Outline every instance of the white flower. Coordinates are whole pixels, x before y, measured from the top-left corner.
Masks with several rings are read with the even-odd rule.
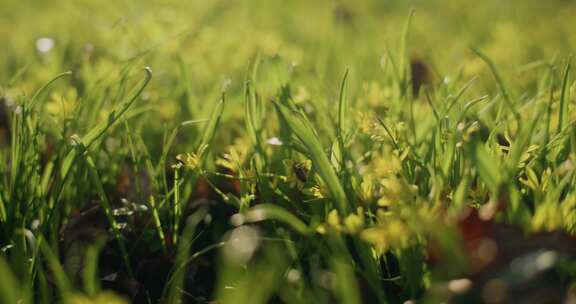
[[[268,144],[272,145],[279,146],[283,145],[283,142],[277,137],[271,137],[273,138],[269,138],[266,142]]]
[[[53,39],[48,37],[41,37],[43,38],[39,38],[36,42],[36,47],[38,51],[42,53],[46,53],[53,49],[55,43]]]

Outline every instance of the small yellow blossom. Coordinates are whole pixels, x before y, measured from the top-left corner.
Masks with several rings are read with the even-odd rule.
[[[293,98],[296,103],[299,104],[310,100],[311,99],[311,95],[307,88],[303,86],[298,86],[296,93]]]
[[[207,145],[202,145],[198,150],[198,152],[194,153],[195,152],[186,153],[177,155],[176,159],[179,161],[179,165],[174,165],[173,167],[177,167],[184,166],[192,170],[195,170],[199,168],[201,164],[203,156],[206,151]]]
[[[74,109],[77,103],[78,97],[77,91],[73,88],[69,88],[66,92],[62,93],[55,92],[51,94],[51,98],[45,105],[47,113],[48,113],[59,118],[59,119],[63,119],[70,115]]]
[[[344,226],[347,232],[351,234],[355,234],[357,233],[364,227],[365,223],[364,214],[364,210],[362,207],[358,207],[356,213],[353,213],[347,216],[344,220]]]
[[[228,147],[228,151],[220,158],[216,162],[217,164],[234,172],[240,172],[241,167],[245,161],[249,151],[249,146],[244,140],[237,139],[232,146]]]
[[[381,254],[394,247],[405,247],[410,239],[410,232],[407,226],[398,220],[394,220],[378,226],[365,229],[360,233],[360,237],[365,241],[373,245],[377,253]]]
[[[320,199],[322,199],[328,196],[327,191],[327,189],[325,189],[317,185],[309,188],[304,189],[303,192],[312,196],[315,198]]]

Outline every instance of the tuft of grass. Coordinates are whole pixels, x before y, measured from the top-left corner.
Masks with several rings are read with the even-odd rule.
[[[0,303],[273,303],[463,303],[492,301],[493,287],[505,284],[510,292],[501,302],[521,301],[543,295],[552,302],[568,302],[576,279],[574,241],[576,230],[576,142],[572,59],[575,21],[567,15],[576,5],[565,1],[491,0],[469,3],[438,1],[291,1],[279,4],[266,0],[201,2],[141,0],[116,2],[103,6],[95,1],[36,3],[0,0],[0,37],[4,43],[0,58]]]

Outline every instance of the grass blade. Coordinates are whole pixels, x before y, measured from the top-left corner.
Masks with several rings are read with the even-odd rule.
[[[498,162],[491,156],[482,142],[477,141],[471,145],[469,151],[472,161],[476,167],[479,175],[481,179],[485,182],[488,187],[493,193],[497,193],[499,187],[502,180],[501,175],[499,169]]]
[[[343,141],[344,135],[343,135],[345,127],[344,126],[348,108],[347,99],[347,80],[349,71],[346,70],[341,83],[339,95],[338,110],[338,136],[340,141]]]
[[[0,302],[5,303],[29,303],[27,302],[22,302],[23,298],[20,290],[18,286],[20,285],[13,274],[8,264],[4,259],[3,255],[0,255],[0,278],[2,278],[2,284],[0,284]]]
[[[248,222],[256,222],[264,220],[275,220],[286,224],[292,228],[297,232],[304,235],[309,234],[311,231],[308,226],[297,217],[288,211],[281,207],[276,205],[270,204],[260,204],[248,210],[244,215]]]
[[[348,214],[349,208],[346,195],[333,168],[318,139],[309,125],[309,122],[302,117],[296,112],[294,112],[285,106],[276,102],[275,103],[276,109],[292,131],[304,144],[314,165],[331,193],[336,203],[337,207],[342,214]]]
[[[101,204],[104,211],[111,227],[114,236],[117,242],[127,268],[130,274],[132,274],[131,264],[124,240],[119,229],[118,224],[114,218],[112,206],[107,196],[103,186],[96,167],[94,162],[91,157],[87,156],[86,158],[86,162],[88,166],[90,178],[93,184],[100,199]]]
[[[110,112],[107,119],[100,122],[78,141],[87,149],[111,127],[130,107],[140,95],[148,84],[152,77],[152,72],[150,68],[146,66],[145,71],[145,78],[139,82],[125,100],[116,106],[114,110]],[[76,157],[77,149],[72,149],[65,158],[61,166],[60,175],[65,180]]]
[[[493,61],[487,56],[483,53],[477,49],[471,48],[473,52],[483,60],[488,66],[496,81],[506,104],[507,105],[517,121],[520,126],[521,123],[521,116],[514,106],[514,105],[502,78],[499,73]]]
[[[567,123],[568,111],[568,103],[566,102],[567,96],[567,90],[571,65],[571,60],[569,59],[563,71],[563,76],[562,81],[560,101],[559,114],[559,119],[557,131],[558,133],[562,131]]]
[[[72,72],[71,71],[67,71],[60,74],[59,74],[39,88],[35,93],[30,100],[30,108],[33,109],[37,103],[38,101],[39,96],[47,90],[51,85],[53,83],[59,79],[68,76],[72,74]]]
[[[197,151],[203,150],[211,144],[215,134],[217,128],[220,122],[225,106],[225,94],[223,93],[219,102],[215,106],[211,113],[209,121],[204,130],[199,144],[197,148]]]

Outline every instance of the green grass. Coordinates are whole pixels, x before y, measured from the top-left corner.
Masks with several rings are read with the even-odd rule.
[[[313,303],[440,303],[503,302],[527,299],[527,303],[560,302],[575,296],[576,264],[576,144],[574,78],[571,55],[576,46],[571,1],[549,1],[367,1],[119,1],[107,4],[87,1],[1,1],[0,8],[0,142],[0,303]]]

